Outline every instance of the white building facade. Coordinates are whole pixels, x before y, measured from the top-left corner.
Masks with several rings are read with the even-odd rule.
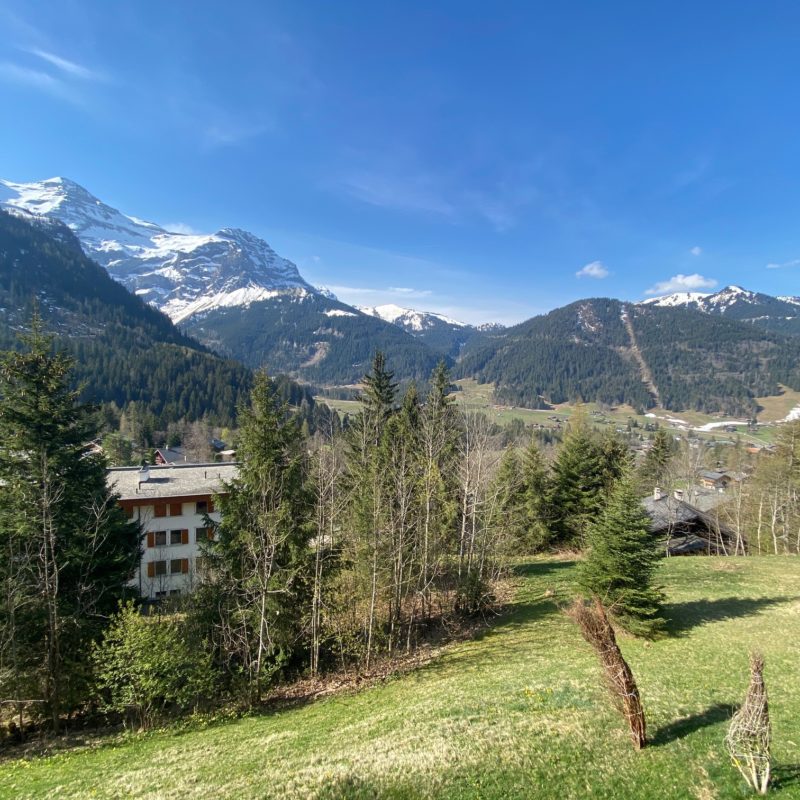
[[[224,483],[236,477],[239,467],[233,463],[167,465],[163,466],[116,468],[108,470],[109,485],[120,497],[119,501],[129,518],[140,523],[144,532],[142,544],[143,553],[137,573],[131,582],[145,599],[161,600],[190,592],[202,566],[203,553],[202,544],[214,535],[207,521],[218,522],[220,515],[214,504],[215,498],[223,491]]]

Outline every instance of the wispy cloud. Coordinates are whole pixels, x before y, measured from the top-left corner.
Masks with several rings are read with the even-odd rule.
[[[695,256],[699,256],[701,255],[703,251],[701,247],[699,246],[694,246],[689,251],[691,255]]]
[[[645,295],[657,296],[674,292],[691,291],[697,291],[705,289],[710,289],[716,286],[718,282],[716,279],[705,277],[697,273],[689,275],[677,274],[669,279],[658,283],[646,290]]]
[[[63,57],[51,51],[36,47],[19,47],[19,51],[33,57],[28,64],[17,61],[5,61],[0,63],[0,80],[6,83],[43,92],[78,105],[83,105],[85,100],[81,85],[90,82],[105,82],[109,80],[105,74]]]
[[[63,85],[60,81],[49,74],[40,70],[35,69],[8,62],[2,62],[0,65],[0,78],[8,82],[32,87],[51,92],[56,92],[60,91]]]
[[[240,144],[245,141],[258,137],[271,129],[271,125],[264,122],[250,122],[242,120],[238,120],[226,115],[203,128],[202,137],[202,145],[208,149],[212,149]]]
[[[161,227],[170,232],[179,234],[194,235],[201,232],[186,223],[180,222],[172,222],[168,223],[164,223]]]
[[[800,266],[800,259],[794,259],[781,263],[771,262],[766,265],[766,269],[779,269],[795,267]]]
[[[421,174],[400,176],[368,171],[358,171],[341,180],[341,185],[349,195],[360,201],[377,207],[405,211],[426,213],[452,219],[456,212],[455,208],[432,178]]]
[[[407,302],[411,300],[432,297],[433,291],[425,289],[417,289],[406,287],[387,287],[383,288],[346,286],[338,285],[328,285],[328,288],[332,291],[344,302],[355,305],[362,305],[367,304],[374,305]]]
[[[52,52],[37,48],[31,48],[24,51],[35,56],[51,65],[65,75],[88,81],[106,81],[107,77],[104,73],[90,68],[86,66],[60,56]]]
[[[595,261],[588,263],[574,274],[579,278],[584,277],[588,277],[596,279],[601,279],[605,278],[610,274],[608,269],[605,267],[601,261]]]

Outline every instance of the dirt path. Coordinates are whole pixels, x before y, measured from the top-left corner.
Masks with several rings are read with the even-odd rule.
[[[629,335],[631,351],[639,366],[642,380],[658,406],[661,406],[661,398],[649,367],[640,350],[636,338],[628,305],[623,306],[622,319]]]

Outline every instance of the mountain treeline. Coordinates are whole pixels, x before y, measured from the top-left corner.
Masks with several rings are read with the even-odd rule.
[[[109,428],[116,429],[124,415],[140,434],[134,443],[143,447],[164,443],[155,439],[175,424],[202,420],[215,426],[234,426],[237,409],[252,388],[252,371],[234,360],[223,359],[176,328],[167,316],[148,305],[109,277],[107,271],[85,256],[77,239],[65,225],[41,218],[25,218],[0,211],[0,348],[17,348],[19,333],[27,329],[34,314],[40,315],[44,328],[56,335],[55,344],[73,357],[72,377],[83,401],[103,405]],[[325,405],[316,406],[311,390],[279,375],[275,380],[280,397],[297,408],[309,431],[330,419],[331,413]]]
[[[795,389],[800,388],[800,340],[760,329],[751,324],[691,310],[630,305],[609,298],[580,301],[528,321],[495,336],[485,345],[469,349],[457,369],[458,375],[493,384],[498,401],[536,407],[571,401],[595,401],[613,404],[627,403],[640,411],[660,403],[666,409],[755,415],[756,397],[777,394],[781,383]],[[642,359],[650,375],[643,375]]]
[[[238,358],[252,368],[268,367],[272,373],[284,372],[315,384],[350,384],[359,382],[376,350],[390,353],[398,375],[408,380],[427,378],[440,356],[425,344],[397,326],[361,313],[356,314],[352,308],[322,295],[290,296],[275,297],[267,302],[255,302],[244,308],[223,308],[190,318],[185,329],[220,353]]]

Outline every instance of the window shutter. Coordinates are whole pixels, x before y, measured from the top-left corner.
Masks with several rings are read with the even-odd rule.
[[[186,559],[182,559],[181,566],[181,572],[185,574],[189,572],[189,559],[184,558]]]
[[[170,516],[180,516],[182,513],[182,503],[170,503]]]
[[[154,507],[154,517],[166,517],[166,504],[162,503],[157,503]]]
[[[185,545],[189,543],[189,530],[187,529],[182,529],[181,532],[181,543]]]
[[[214,528],[209,526],[206,530],[207,539],[213,541],[214,537]]]
[[[214,502],[211,498],[208,502],[208,513],[213,513],[214,511]]]
[[[149,578],[151,578],[155,577],[155,562],[148,562],[147,565],[147,574]]]
[[[147,531],[147,548],[155,548],[155,535],[153,531]]]

